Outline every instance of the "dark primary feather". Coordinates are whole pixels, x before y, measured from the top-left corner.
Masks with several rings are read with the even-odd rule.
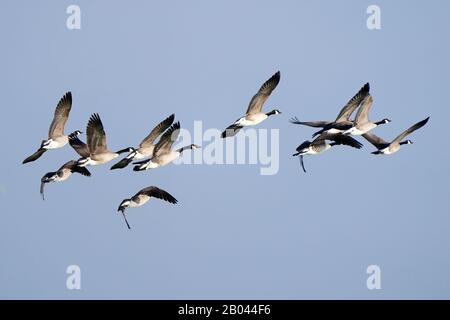
[[[339,134],[323,134],[323,139],[328,140],[334,141],[335,146],[336,145],[345,145],[360,149],[362,148],[363,144],[358,141],[350,136],[341,134],[342,133],[337,133]]]
[[[75,165],[76,166],[72,167],[72,172],[78,173],[84,176],[90,177],[91,175],[91,174],[86,167],[82,167]]]
[[[247,109],[246,114],[249,114],[261,112],[263,105],[274,89],[276,88],[280,81],[280,71],[277,71],[273,76],[264,83],[256,94],[252,98]]]
[[[70,145],[81,157],[86,158],[84,157],[89,157],[90,154],[89,149],[86,143],[82,142],[77,136],[76,134],[71,134],[68,136]]]
[[[361,103],[369,93],[370,91],[370,87],[369,83],[366,83],[358,92],[358,93],[351,98],[346,105],[342,108],[335,121],[336,122],[342,121],[344,120],[348,120],[351,115],[354,111]]]
[[[92,154],[101,153],[107,151],[106,138],[106,134],[101,120],[98,114],[94,113],[90,118],[88,122],[86,131],[87,139],[87,144],[91,155]]]
[[[139,191],[136,195],[136,196],[140,194],[144,194],[150,197],[154,197],[168,202],[174,204],[178,202],[174,197],[167,192],[154,186],[150,186]]]
[[[405,138],[408,135],[420,128],[424,126],[428,121],[430,117],[427,117],[427,118],[415,124],[409,128],[404,131],[393,140],[393,142],[399,142]]]
[[[303,125],[311,127],[318,127],[322,128],[331,123],[328,121],[301,121],[296,117],[294,117],[289,120],[289,121],[294,124]]]
[[[166,150],[166,151],[170,149],[172,145],[177,138],[180,130],[180,123],[176,122],[167,129],[161,137],[157,144],[155,146],[153,153],[153,155],[158,155],[160,151]]]
[[[173,122],[175,117],[175,114],[171,114],[171,115],[162,121],[154,127],[147,137],[146,136],[140,144],[140,146],[144,146],[153,143],[156,138],[160,135],[167,129],[168,129]]]

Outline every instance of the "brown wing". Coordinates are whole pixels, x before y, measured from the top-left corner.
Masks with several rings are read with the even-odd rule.
[[[87,137],[87,144],[91,155],[107,152],[108,150],[106,142],[106,136],[101,119],[97,113],[94,113],[88,121],[86,133]]]
[[[294,124],[303,125],[311,127],[318,127],[322,128],[331,123],[332,122],[326,121],[301,121],[296,117],[294,117],[289,120],[289,121]]]
[[[361,103],[361,105],[355,117],[355,123],[360,124],[361,124],[369,122],[369,118],[368,115],[373,103],[373,100],[370,94],[368,94]]]
[[[66,123],[71,109],[72,103],[72,97],[71,92],[67,92],[60,100],[57,105],[55,111],[54,115],[53,120],[50,126],[48,135],[49,139],[55,138],[64,135],[64,127]]]
[[[168,202],[174,204],[178,202],[174,197],[167,192],[154,186],[150,186],[150,187],[145,188],[138,192],[136,196],[140,194],[144,194],[150,197],[154,197]]]
[[[139,146],[142,147],[146,147],[151,145],[157,137],[163,133],[173,122],[176,114],[172,114],[157,125],[155,126],[148,136],[143,139]]]
[[[342,108],[335,121],[335,122],[339,122],[344,121],[349,119],[351,115],[361,103],[365,97],[369,94],[370,88],[370,87],[369,83],[366,83],[359,91],[356,95],[351,98],[346,105]]]
[[[335,144],[340,145],[345,145],[353,147],[358,149],[362,148],[363,145],[358,141],[350,136],[341,134],[341,133],[334,134],[326,133],[322,133],[321,135],[316,138],[313,142],[314,144],[317,140],[318,144],[320,141],[329,140],[334,142]]]
[[[249,104],[246,114],[253,114],[261,112],[263,105],[272,92],[278,85],[280,80],[280,71],[278,71],[268,80],[262,85],[257,94],[254,95]]]
[[[153,152],[153,156],[158,156],[167,152],[169,152],[173,144],[177,139],[179,134],[180,128],[180,123],[176,122],[164,132],[160,139],[156,145]]]
[[[77,135],[71,134],[69,136],[69,143],[72,148],[82,157],[89,157],[90,153],[88,146],[77,137]]]
[[[429,118],[428,116],[427,118],[415,124],[406,130],[404,131],[393,140],[392,143],[399,142],[401,142],[405,137],[413,132],[418,129],[422,127],[428,122]]]
[[[388,146],[390,144],[384,140],[380,137],[376,135],[371,132],[369,132],[362,135],[364,138],[378,149],[382,149]]]

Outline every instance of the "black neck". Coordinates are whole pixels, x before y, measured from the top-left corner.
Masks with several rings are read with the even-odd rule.
[[[130,151],[132,148],[124,148],[126,149],[122,149],[116,152],[118,154],[126,153]]]
[[[189,146],[185,146],[179,149],[178,148],[178,152],[182,153],[184,151],[189,149],[193,149],[192,148],[193,145],[187,145]]]

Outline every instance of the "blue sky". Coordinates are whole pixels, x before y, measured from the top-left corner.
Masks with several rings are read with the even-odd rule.
[[[446,103],[450,49],[448,39],[450,4],[446,1],[271,1],[63,1],[11,1],[0,2],[1,126],[3,148],[0,172],[0,198],[2,221],[0,228],[0,298],[78,299],[82,298],[189,299],[335,299],[450,298],[450,200],[447,194],[449,152],[444,139],[450,113]],[[244,113],[252,94],[278,69],[282,79],[265,106],[266,111],[276,107],[283,113],[260,124],[261,128],[280,129],[280,169],[277,175],[261,176],[257,165],[173,165],[139,174],[128,170],[109,172],[109,165],[92,168],[91,179],[73,175],[66,183],[47,185],[45,203],[38,194],[40,176],[77,157],[69,147],[47,153],[33,164],[21,165],[22,160],[34,151],[47,133],[56,102],[68,89],[73,93],[73,106],[65,131],[84,130],[91,112],[101,115],[112,151],[138,144],[152,126],[174,112],[184,129],[193,130],[194,121],[201,120],[204,128],[224,128]],[[300,171],[298,160],[291,156],[296,147],[314,132],[287,122],[293,116],[308,120],[333,119],[344,104],[366,82],[370,82],[374,103],[370,116],[376,120],[387,117],[394,121],[373,131],[388,140],[416,122],[430,116],[428,125],[410,137],[414,142],[390,157],[371,156],[372,146],[365,141],[361,151],[341,147],[317,157],[306,157],[307,175]],[[168,191],[180,201],[176,206],[159,201],[129,211],[130,232],[115,211],[121,200],[152,184]],[[66,267],[73,264],[81,266],[82,290],[66,289]],[[366,289],[366,267],[374,264],[381,267],[382,290]],[[81,30],[66,29],[66,8],[72,3],[81,7]],[[381,30],[368,30],[366,8],[373,3],[381,8]]]

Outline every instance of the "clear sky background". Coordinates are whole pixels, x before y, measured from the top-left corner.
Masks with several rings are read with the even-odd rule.
[[[446,1],[85,1],[11,1],[0,1],[0,103],[2,147],[0,173],[0,298],[32,298],[243,299],[450,298],[450,221],[448,124],[450,111],[447,100],[450,48],[448,40],[450,3]],[[91,168],[92,178],[73,176],[64,183],[46,185],[46,202],[39,197],[40,176],[77,157],[70,146],[48,153],[32,164],[21,165],[23,159],[35,151],[46,134],[57,102],[68,89],[73,92],[73,106],[65,131],[84,130],[90,114],[97,111],[101,115],[112,151],[137,144],[157,122],[174,112],[182,127],[192,131],[195,120],[202,120],[204,128],[224,128],[244,113],[250,98],[267,78],[280,69],[282,79],[264,109],[278,108],[283,113],[264,122],[259,127],[280,129],[280,170],[276,176],[260,176],[258,165],[172,165],[138,174],[130,170],[108,171],[111,164]],[[416,144],[405,146],[394,156],[378,157],[369,154],[375,149],[363,139],[363,150],[338,147],[318,157],[306,157],[307,175],[300,171],[298,160],[291,155],[297,146],[314,132],[311,128],[292,125],[287,120],[294,115],[307,120],[333,119],[341,107],[366,82],[370,82],[374,102],[371,119],[389,118],[394,121],[374,130],[388,140],[419,120],[431,115],[430,123],[410,137]],[[116,211],[121,200],[152,184],[169,191],[180,201],[176,207],[159,200],[129,211],[130,232]],[[66,289],[66,267],[73,264],[81,266],[82,290]],[[71,3],[81,6],[81,30],[66,29],[66,9]],[[366,289],[366,268],[373,263],[381,268],[381,290]],[[380,5],[382,29],[371,31],[366,27],[368,5]]]

